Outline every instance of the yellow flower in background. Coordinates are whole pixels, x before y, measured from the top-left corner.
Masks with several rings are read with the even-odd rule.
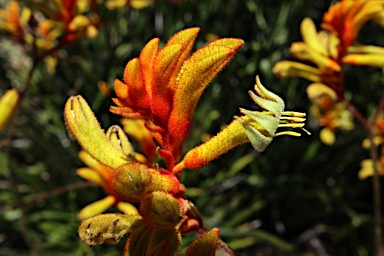
[[[151,5],[154,4],[154,0],[106,0],[105,3],[106,7],[111,10],[129,5],[131,7],[135,9],[142,9]]]
[[[369,20],[373,19],[382,25],[384,14],[384,0],[343,0],[330,7],[328,11],[324,14],[321,26],[323,30],[318,32],[312,19],[304,18],[301,24],[300,29],[303,41],[293,43],[290,48],[291,54],[297,59],[312,63],[312,65],[291,61],[279,61],[273,68],[274,74],[280,77],[300,77],[314,82],[307,87],[307,95],[312,103],[311,112],[323,128],[320,132],[320,138],[323,143],[331,146],[335,141],[335,130],[353,130],[353,116],[346,108],[343,102],[345,98],[344,91],[344,65],[365,65],[382,68],[384,67],[384,47],[358,44],[356,38],[363,25]]]
[[[127,214],[137,214],[138,211],[135,206],[127,202],[121,202],[117,201],[113,195],[113,190],[109,181],[110,180],[114,170],[106,166],[101,164],[84,151],[79,151],[79,158],[88,166],[77,169],[77,174],[84,179],[97,184],[109,195],[102,199],[94,202],[84,207],[77,215],[78,219],[83,220],[88,218],[99,214],[104,212],[108,209],[114,205],[121,211]]]
[[[322,142],[327,145],[333,145],[336,139],[335,131],[341,130],[348,131],[354,129],[353,116],[346,108],[343,104],[338,102],[336,93],[331,89],[325,85],[320,83],[313,83],[307,87],[307,94],[309,98],[313,104],[310,109],[311,116],[319,121],[319,125],[323,127],[319,135]]]
[[[338,98],[343,98],[344,89],[342,83],[341,64],[338,59],[339,55],[338,49],[339,39],[333,34],[326,31],[317,32],[315,25],[312,19],[306,18],[301,22],[300,30],[303,40],[302,42],[296,42],[291,45],[290,51],[295,58],[304,61],[308,61],[314,64],[315,66],[293,61],[279,61],[273,68],[273,73],[280,77],[301,77],[316,83],[321,83],[330,88],[335,92]]]
[[[0,99],[0,132],[2,131],[9,121],[13,114],[17,108],[18,103],[19,105],[19,100],[20,96],[17,90],[15,89],[9,89]]]
[[[376,167],[380,175],[384,176],[384,150],[383,146],[384,132],[384,115],[382,114],[375,119],[374,125],[373,133],[374,131],[374,136],[373,140],[374,146],[378,146],[382,148],[381,149],[380,151],[381,155],[379,158],[377,164],[376,162]],[[359,179],[364,179],[374,175],[373,160],[371,159],[366,159],[361,162],[361,168],[358,174]],[[371,141],[367,138],[365,139],[364,139],[362,143],[362,147],[365,149],[369,149],[371,146]]]
[[[361,168],[358,173],[358,175],[359,179],[363,180],[374,175],[374,168],[373,160],[371,159],[366,159],[361,162]],[[384,176],[384,156],[383,156],[381,157],[380,157],[378,162],[376,163],[376,167],[378,171],[379,175]]]
[[[343,62],[352,65],[363,65],[376,67],[380,68],[384,68],[384,47],[375,46],[369,45],[355,45],[348,47],[348,53],[350,53],[343,58]]]
[[[124,131],[133,138],[139,143],[139,147],[144,156],[140,156],[136,155],[139,161],[145,163],[145,162],[152,163],[156,155],[156,147],[154,143],[154,136],[160,139],[157,135],[152,133],[147,129],[145,127],[145,121],[138,119],[122,119],[121,122]]]

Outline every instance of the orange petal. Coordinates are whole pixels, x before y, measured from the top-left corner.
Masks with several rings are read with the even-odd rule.
[[[145,86],[142,76],[139,60],[138,58],[134,58],[128,62],[125,68],[124,73],[124,81],[127,85],[128,89],[127,91],[128,95],[128,106],[137,108],[141,108],[146,109],[150,107],[149,97],[147,92]]]
[[[204,90],[213,79],[230,61],[233,57],[236,51],[228,47],[217,45],[212,46],[208,45],[195,52],[189,60],[185,63],[177,80],[178,85],[174,97],[173,108],[170,115],[168,126],[169,132],[171,136],[178,139],[173,141],[175,149],[188,135],[191,123],[196,106]],[[242,45],[244,41],[238,39],[238,44]]]
[[[168,87],[172,92],[174,92],[176,88],[176,78],[179,73],[182,66],[185,61],[189,56],[194,43],[197,36],[200,30],[199,28],[189,28],[191,29],[186,29],[179,32],[170,38],[165,47],[172,45],[179,44],[181,44],[183,47],[178,59],[178,63],[175,67],[175,69],[171,76],[169,80]]]
[[[140,54],[139,60],[140,60],[141,71],[143,75],[146,90],[150,99],[151,99],[152,95],[151,93],[152,91],[151,86],[152,88],[152,71],[153,61],[158,52],[159,44],[159,38],[154,38],[145,45]]]
[[[169,91],[168,84],[172,75],[175,71],[177,65],[182,65],[182,63],[178,64],[178,59],[181,53],[183,45],[179,44],[174,44],[165,47],[158,53],[153,63],[153,76],[154,81],[152,84],[152,95],[154,96],[151,101],[152,113],[159,117],[162,122],[162,125],[165,125],[168,119],[171,108],[172,102],[171,95],[171,91]]]

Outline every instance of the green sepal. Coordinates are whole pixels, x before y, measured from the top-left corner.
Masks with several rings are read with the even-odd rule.
[[[168,193],[160,191],[156,191],[151,193],[146,194],[141,202],[140,207],[140,213],[146,222],[151,228],[158,229],[171,229],[177,226],[184,219],[181,214],[181,208],[179,203],[175,197]]]
[[[162,230],[152,230],[149,240],[148,245],[148,251],[147,251],[149,256],[165,255],[170,256],[176,256],[180,248],[182,239],[181,234],[179,230],[175,228],[176,229]]]
[[[283,112],[284,106],[284,102],[282,106],[280,103],[270,100],[271,99],[262,98],[255,94],[254,92],[250,91],[249,92],[249,93],[254,102],[258,105],[264,109],[269,111],[273,113],[275,116],[279,118],[281,115],[282,110]]]
[[[152,171],[148,166],[138,163],[130,163],[120,167],[116,169],[113,175],[112,182],[112,186],[114,194],[120,201],[126,201],[137,202],[141,201],[148,188],[148,186],[151,182],[153,169]]]
[[[250,111],[245,109],[241,109],[241,113],[252,119],[248,122],[252,124],[256,123],[255,128],[267,136],[273,137],[278,127],[279,123],[279,118],[277,118],[264,112]]]
[[[235,117],[238,122],[242,125],[249,140],[254,148],[259,152],[260,152],[264,151],[267,146],[271,143],[273,137],[269,137],[263,134],[257,129],[248,122],[239,117]]]
[[[128,239],[123,251],[123,256],[147,256],[147,252],[149,236],[151,232],[150,228],[148,226],[144,226],[141,228],[136,230],[130,235],[129,239]]]
[[[81,223],[78,229],[78,233],[82,241],[88,245],[92,246],[105,243],[110,244],[116,244],[127,234],[132,232],[145,225],[145,223],[140,215],[136,215],[118,214],[110,213],[112,214],[103,214],[92,217],[85,220]]]
[[[217,228],[213,228],[213,229],[207,232],[199,237],[189,246],[188,247],[184,256],[194,256],[199,255],[210,256],[214,256],[216,251],[218,241],[219,237],[219,229]]]

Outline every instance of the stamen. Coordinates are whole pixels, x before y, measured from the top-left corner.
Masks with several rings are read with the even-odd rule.
[[[289,111],[284,111],[280,114],[287,116],[298,117],[305,117],[306,115],[306,113],[299,112]]]
[[[292,117],[282,116],[281,115],[280,120],[286,120],[294,122],[303,122],[307,119],[300,117]]]
[[[281,124],[281,123],[277,126],[279,127],[283,127],[296,128],[300,128],[304,127],[305,124],[303,123],[285,123]]]
[[[273,136],[278,137],[276,136],[286,135],[290,136],[299,137],[301,136],[301,134],[296,132],[290,131],[285,131],[277,133]]]

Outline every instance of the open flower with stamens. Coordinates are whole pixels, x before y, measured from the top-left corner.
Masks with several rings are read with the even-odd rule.
[[[309,134],[304,128],[305,113],[288,111],[284,111],[285,104],[281,98],[275,94],[267,90],[261,83],[258,77],[256,77],[255,92],[249,91],[251,97],[257,105],[263,109],[263,111],[252,111],[244,109],[240,109],[242,116],[236,116],[232,122],[214,137],[202,144],[188,151],[184,158],[173,170],[174,173],[177,173],[184,169],[195,169],[200,168],[221,155],[238,146],[247,143],[251,143],[254,148],[260,152],[264,151],[266,147],[270,144],[274,137],[281,135],[300,136],[300,132],[288,131],[277,132],[277,128],[298,128]]]
[[[84,220],[79,228],[80,237],[86,244],[117,243],[125,234],[130,234],[123,255],[149,254],[154,255],[176,255],[179,249],[182,235],[192,232],[196,232],[202,235],[185,251],[187,256],[206,254],[213,255],[218,246],[230,255],[234,254],[218,240],[218,229],[206,231],[200,214],[194,205],[186,198],[184,185],[180,183],[181,171],[187,168],[197,169],[237,146],[249,142],[259,151],[265,150],[275,136],[283,135],[300,136],[300,133],[292,131],[277,131],[277,129],[296,128],[304,130],[305,113],[284,111],[284,102],[280,97],[269,91],[256,79],[255,92],[249,92],[254,101],[263,111],[251,111],[241,108],[242,115],[236,117],[225,129],[209,140],[188,152],[180,163],[182,144],[189,134],[195,109],[204,90],[219,72],[227,65],[244,42],[240,39],[232,38],[218,39],[197,50],[190,56],[191,50],[199,28],[189,28],[176,33],[163,48],[159,50],[159,39],[155,38],[148,42],[141,51],[140,56],[129,61],[124,70],[123,81],[115,80],[115,91],[117,97],[113,99],[115,106],[110,107],[110,111],[132,120],[123,121],[126,131],[139,142],[147,159],[139,157],[120,128],[113,126],[105,133],[85,100],[80,96],[72,96],[65,105],[65,117],[68,129],[91,158],[98,162],[89,164],[94,167],[91,172],[89,169],[77,172],[82,176],[101,185],[111,197],[102,199],[101,206],[111,205],[114,201],[119,202],[126,201],[140,204],[139,214],[125,215],[103,214]],[[164,160],[163,165],[152,163],[154,153]]]

